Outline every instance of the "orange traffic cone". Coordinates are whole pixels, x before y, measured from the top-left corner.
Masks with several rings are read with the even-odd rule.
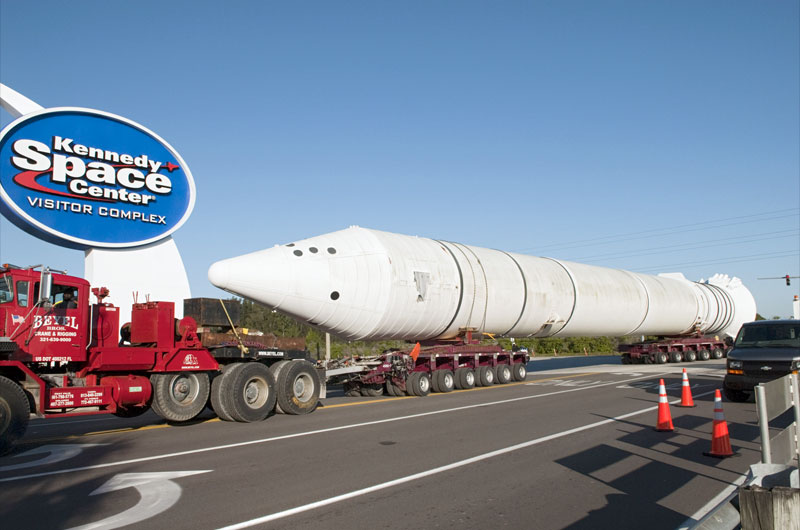
[[[660,378],[659,385],[659,395],[658,414],[657,425],[654,430],[661,431],[673,431],[674,429],[665,388],[664,380]]]
[[[685,368],[683,369],[682,392],[682,398],[681,403],[677,406],[684,407],[695,407],[692,396],[689,382],[687,373]]]
[[[731,446],[727,424],[724,418],[720,391],[717,389],[715,393],[714,408],[714,414],[712,440],[712,447],[710,452],[702,453],[707,456],[711,456],[719,458],[734,456]]]

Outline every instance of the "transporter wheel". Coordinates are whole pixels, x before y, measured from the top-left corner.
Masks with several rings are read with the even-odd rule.
[[[489,386],[495,383],[495,373],[493,368],[488,366],[479,366],[476,379],[476,386]]]
[[[500,364],[495,367],[496,377],[496,384],[505,384],[510,383],[513,377],[511,372],[511,368],[506,364]]]
[[[665,352],[659,352],[655,354],[656,362],[658,364],[666,364],[670,359],[670,355],[669,355]]]
[[[722,349],[718,348],[714,348],[711,353],[711,356],[715,359],[722,359],[724,356],[724,352]]]
[[[683,359],[683,354],[679,351],[674,351],[670,353],[670,361],[674,363],[680,363]]]
[[[711,353],[706,349],[702,349],[698,351],[698,359],[704,361],[708,361],[711,357]]]
[[[388,378],[387,377],[385,384],[385,391],[387,395],[392,396],[396,396],[395,392],[395,388],[390,379]]]
[[[734,402],[747,402],[750,398],[750,394],[744,391],[731,389],[723,386],[723,392],[727,400]]]
[[[204,372],[182,372],[178,373],[151,374],[150,380],[153,387],[153,405],[154,411],[167,421],[180,422],[191,420],[202,412],[208,402],[210,391],[209,375]]]
[[[455,378],[452,371],[445,369],[435,370],[432,374],[431,383],[433,392],[440,393],[444,393],[451,392],[455,387]]]
[[[236,421],[231,412],[230,400],[232,396],[232,392],[229,381],[229,376],[232,368],[239,363],[235,363],[222,366],[222,373],[218,374],[213,378],[211,386],[210,399],[212,408],[219,418],[224,421]]]
[[[428,395],[431,390],[431,378],[426,372],[414,372],[409,375],[406,383],[408,395],[411,395],[423,397]]]
[[[621,363],[625,365],[627,365],[632,364],[632,360],[629,354],[622,354],[621,357]]]
[[[475,387],[476,383],[476,375],[474,371],[470,368],[463,367],[457,369],[455,373],[455,381],[457,389],[471,389]]]
[[[360,391],[362,396],[367,397],[381,397],[384,393],[384,386],[380,384],[368,384],[362,386]]]
[[[525,363],[515,363],[512,367],[512,374],[514,381],[525,381],[527,374],[527,368]]]
[[[273,365],[270,369],[276,381],[277,405],[277,410],[284,413],[296,415],[310,413],[317,407],[321,385],[318,374],[312,365],[308,361],[301,360],[299,361],[281,361]]]
[[[263,364],[256,362],[247,362],[245,363],[238,363],[229,370],[229,375],[222,381],[222,391],[225,392],[225,386],[230,390],[223,395],[231,396],[225,401],[227,410],[234,420],[242,422],[254,422],[263,420],[274,410],[276,402],[275,382],[268,368]]]
[[[688,362],[692,362],[696,360],[697,358],[697,354],[698,353],[693,350],[687,350],[684,355],[684,360]]]
[[[29,421],[30,409],[29,401],[23,389],[13,381],[0,375],[0,455],[4,454],[10,450],[16,440],[24,435]]]

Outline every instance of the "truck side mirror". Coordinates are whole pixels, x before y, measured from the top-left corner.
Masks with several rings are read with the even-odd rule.
[[[40,294],[38,302],[41,303],[48,302],[50,299],[52,291],[53,280],[52,279],[52,274],[49,268],[45,267],[42,271],[41,275],[40,284]]]

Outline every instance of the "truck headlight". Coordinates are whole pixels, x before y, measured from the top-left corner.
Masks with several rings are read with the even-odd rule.
[[[796,360],[791,362],[791,370],[792,372],[796,372],[800,371],[800,360]]]
[[[743,362],[741,361],[732,360],[728,360],[728,368],[731,369],[736,369],[741,370],[743,366]]]

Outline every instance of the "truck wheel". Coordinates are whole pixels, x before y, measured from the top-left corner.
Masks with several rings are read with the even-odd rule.
[[[4,454],[10,450],[16,440],[23,436],[27,428],[30,412],[30,407],[28,399],[21,387],[13,381],[0,375],[0,455]]]
[[[268,368],[263,364],[256,362],[236,363],[229,371],[229,375],[222,381],[221,392],[230,396],[226,404],[231,406],[227,410],[236,421],[245,422],[263,421],[275,408],[276,401],[275,382]]]
[[[495,375],[494,371],[492,367],[486,366],[480,366],[477,373],[476,382],[476,386],[488,386],[492,385],[495,381]]]
[[[230,412],[230,401],[232,394],[229,382],[226,380],[229,375],[231,370],[236,364],[229,364],[221,367],[222,373],[215,376],[211,385],[210,399],[212,408],[219,418],[224,421],[236,421]]]
[[[390,396],[396,396],[395,392],[395,388],[390,379],[391,378],[387,378],[385,384],[385,392]]]
[[[270,369],[276,381],[277,405],[277,411],[295,415],[305,414],[313,411],[318,403],[320,388],[319,376],[313,366],[308,361],[281,361],[274,364]]]
[[[683,360],[683,356],[681,352],[679,351],[674,351],[670,353],[670,361],[674,363],[679,363]]]
[[[688,362],[692,362],[696,360],[697,358],[697,353],[693,350],[687,350],[684,355],[684,360]]]
[[[716,348],[712,350],[711,355],[714,359],[722,359],[724,355],[724,354],[723,350],[719,348]]]
[[[512,379],[512,375],[510,367],[506,364],[500,364],[496,366],[496,382],[499,384],[505,384],[509,383]]]
[[[204,372],[183,372],[175,373],[152,374],[150,378],[154,390],[153,403],[153,408],[155,412],[168,421],[181,422],[190,420],[200,414],[208,402],[210,391],[210,386],[208,374]]]
[[[423,397],[428,395],[431,390],[431,378],[426,372],[414,372],[409,375],[406,384],[407,388],[407,392],[411,395]]]
[[[457,389],[471,389],[475,387],[476,383],[476,375],[474,371],[470,368],[462,367],[464,368],[458,368],[455,373],[455,381]]]
[[[515,363],[512,368],[512,373],[514,381],[525,381],[527,374],[527,369],[525,363]]]
[[[706,361],[710,359],[711,355],[711,353],[706,349],[700,349],[698,353],[698,358],[703,361]]]
[[[655,354],[656,362],[658,364],[665,364],[670,360],[670,356],[665,352],[659,352]]]
[[[433,392],[445,393],[453,391],[455,387],[455,378],[452,371],[446,369],[442,369],[433,372],[432,383]]]
[[[381,397],[384,393],[384,386],[380,384],[369,384],[361,386],[361,395],[365,397]]]
[[[723,387],[723,391],[726,398],[727,399],[732,402],[747,402],[750,397],[749,393],[740,390],[736,390],[725,387]]]
[[[630,354],[622,354],[621,357],[621,363],[625,365],[627,365],[632,364],[632,360]]]

